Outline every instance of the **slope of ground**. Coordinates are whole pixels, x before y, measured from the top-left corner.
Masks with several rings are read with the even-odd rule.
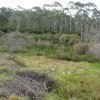
[[[95,64],[94,63],[82,62],[78,62],[68,61],[52,59],[48,58],[44,56],[37,56],[33,54],[29,55],[31,54],[24,53],[20,53],[19,55],[18,53],[16,59],[24,62],[26,66],[30,67],[29,68],[43,72],[49,73],[52,77],[53,76],[56,81],[56,89],[55,89],[50,93],[47,94],[45,98],[47,100],[99,100],[100,98],[100,69],[95,68]]]
[[[39,56],[32,54],[28,53],[24,53],[10,54],[5,53],[0,55],[1,58],[0,63],[0,87],[2,91],[1,90],[1,94],[4,93],[6,95],[10,96],[14,91],[15,95],[16,90],[18,94],[17,95],[22,94],[20,95],[29,96],[33,93],[32,96],[37,97],[33,95],[34,94],[34,89],[31,92],[30,90],[26,92],[19,92],[18,91],[26,91],[25,88],[32,89],[32,86],[35,88],[36,87],[42,86],[43,90],[42,91],[45,95],[45,100],[91,100],[99,100],[100,98],[99,93],[100,95],[100,70],[98,66],[100,65],[100,64],[95,63],[81,62],[77,62],[61,60],[54,59],[45,57],[46,56]],[[53,86],[54,82],[50,79],[50,81],[48,81],[49,78],[46,78],[46,88],[45,85],[44,84],[38,83],[38,85],[28,85],[29,84],[35,84],[36,81],[37,84],[37,79],[34,83],[30,78],[30,74],[33,69],[35,72],[39,72],[37,75],[38,79],[37,77],[38,80],[40,75],[41,76],[40,72],[43,73],[49,74],[50,76],[54,78],[55,82],[55,88],[50,92],[48,86],[51,88]],[[17,90],[16,89],[16,88],[20,88],[21,86],[21,90]],[[26,73],[25,75],[25,71],[29,71],[27,75]],[[44,92],[47,90],[45,89],[48,88],[48,92]],[[32,76],[34,76],[34,72],[31,73],[33,73]],[[24,80],[29,80],[28,82]],[[48,82],[51,83],[47,85]],[[27,76],[28,74],[28,77],[23,77],[26,76]],[[43,80],[42,83],[44,82]],[[15,89],[13,90],[14,87]],[[40,89],[42,88],[37,88]]]

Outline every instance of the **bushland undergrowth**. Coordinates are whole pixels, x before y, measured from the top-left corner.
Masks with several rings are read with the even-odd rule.
[[[99,93],[100,95],[100,67],[99,58],[96,58],[96,56],[89,53],[89,48],[86,47],[90,44],[85,43],[77,36],[76,35],[56,34],[55,35],[49,34],[38,35],[34,34],[29,35],[21,33],[17,35],[18,39],[21,35],[21,39],[22,40],[17,43],[17,48],[16,45],[15,46],[16,42],[14,44],[14,51],[10,51],[9,47],[13,48],[13,44],[6,43],[10,40],[8,39],[3,45],[3,41],[0,47],[0,60],[1,58],[0,62],[0,87],[2,87],[6,82],[11,81],[11,82],[16,78],[12,77],[17,75],[15,74],[21,71],[28,70],[49,74],[55,81],[55,86],[52,90],[51,92],[45,92],[43,100],[99,100],[100,98]],[[19,95],[13,94],[9,96],[9,100],[13,100],[13,98],[17,98],[18,99],[23,100],[24,97],[22,97]],[[22,44],[23,43],[20,44],[21,41],[25,42],[24,49],[25,49],[23,53],[23,48],[20,48]],[[10,39],[16,40],[17,39],[13,39],[17,36],[12,34],[10,37],[10,33],[9,35]],[[6,44],[7,44],[9,48],[5,48]],[[26,100],[30,99],[26,97],[25,98]],[[4,39],[5,35],[1,38]],[[28,43],[26,43],[27,40]]]

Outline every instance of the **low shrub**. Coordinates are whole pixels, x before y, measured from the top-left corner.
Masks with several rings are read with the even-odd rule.
[[[9,33],[1,37],[0,40],[1,41],[0,44],[5,47],[6,50],[13,52],[25,52],[26,50],[26,46],[27,48],[30,44],[30,41],[26,35],[19,33],[15,32],[17,33]]]
[[[92,44],[89,49],[90,54],[94,55],[96,58],[100,58],[100,44],[98,43],[94,43],[96,44]]]
[[[75,52],[79,54],[85,54],[89,52],[89,44],[87,43],[77,43],[79,44],[75,44],[74,47]]]
[[[34,34],[33,36],[33,40],[38,41],[39,40],[44,41],[48,41],[54,44],[61,44],[72,45],[80,41],[80,37],[78,35],[72,34],[63,34],[57,33],[59,34]]]
[[[61,34],[59,37],[59,43],[68,45],[72,45],[77,43],[81,40],[80,39],[78,35],[70,34]]]

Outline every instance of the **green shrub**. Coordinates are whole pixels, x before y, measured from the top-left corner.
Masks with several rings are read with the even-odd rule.
[[[33,36],[33,40],[38,41],[39,39],[42,40],[49,41],[54,44],[59,44],[72,45],[80,41],[80,39],[78,35],[72,34],[34,34]]]
[[[27,97],[23,96],[18,96],[14,94],[13,94],[9,96],[8,100],[31,100]]]
[[[80,39],[78,35],[72,34],[61,34],[61,36],[59,38],[59,42],[62,44],[71,45],[75,44],[80,41]]]

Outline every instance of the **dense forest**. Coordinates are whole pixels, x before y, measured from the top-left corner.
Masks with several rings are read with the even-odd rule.
[[[69,2],[67,6],[66,4],[66,7],[64,7],[58,2],[54,2],[54,3],[50,5],[48,4],[43,5],[43,7],[42,8],[38,7],[34,7],[31,9],[26,9],[19,6],[18,5],[18,9],[4,8],[6,7],[0,8],[0,30],[4,31],[5,32],[16,31],[34,33],[70,33],[76,33],[81,35],[83,32],[88,33],[90,30],[95,29],[99,29],[100,25],[100,11],[99,11],[94,3],[87,3],[73,2]]]

